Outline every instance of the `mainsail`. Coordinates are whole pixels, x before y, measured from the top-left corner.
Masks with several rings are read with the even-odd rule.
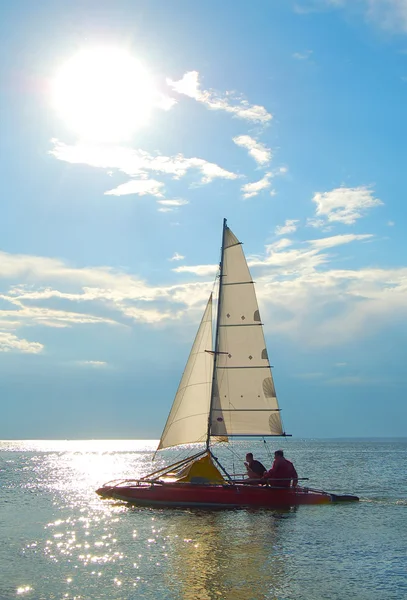
[[[173,405],[159,443],[158,450],[173,446],[196,442],[202,442],[206,440],[207,433],[213,371],[212,334],[212,293],[208,302],[191,351],[176,394]]]
[[[224,230],[220,277],[219,308],[217,327],[217,345],[215,349],[215,359],[210,420],[210,436],[257,435],[284,435],[271,371],[253,281],[248,268],[241,244],[225,223]]]

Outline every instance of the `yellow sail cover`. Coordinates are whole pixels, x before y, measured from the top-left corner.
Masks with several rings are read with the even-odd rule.
[[[205,454],[205,455],[189,464],[177,475],[177,482],[204,483],[224,483],[225,480],[221,473],[212,461],[209,454]]]

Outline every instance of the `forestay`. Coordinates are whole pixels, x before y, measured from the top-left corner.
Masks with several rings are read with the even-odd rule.
[[[207,433],[213,370],[212,335],[212,294],[208,302],[181,380],[157,450],[173,446],[196,442],[202,442],[206,440]]]
[[[283,435],[282,425],[259,312],[253,281],[242,249],[242,245],[229,228],[225,225],[219,300],[220,310],[218,317],[218,342],[215,350],[216,355],[214,381],[211,406],[210,427],[211,436],[234,435]]]

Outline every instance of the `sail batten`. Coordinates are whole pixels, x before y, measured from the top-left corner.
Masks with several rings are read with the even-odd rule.
[[[212,436],[261,435],[283,435],[282,424],[264,337],[263,329],[253,282],[240,242],[225,224],[221,262],[222,268],[219,295],[219,312],[217,326],[217,344],[215,350],[218,356],[214,366],[214,382],[212,392],[210,423]]]

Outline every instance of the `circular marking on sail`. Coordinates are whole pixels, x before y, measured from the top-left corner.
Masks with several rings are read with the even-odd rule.
[[[232,355],[230,354],[228,354],[228,358],[232,358]]]
[[[218,417],[217,420],[219,422],[223,422],[223,418],[222,417]]]
[[[275,398],[276,396],[274,385],[273,381],[271,377],[270,377],[263,379],[263,386],[262,384],[264,394],[266,398]]]
[[[252,360],[253,358],[253,357],[251,354],[248,358],[250,359],[248,360]]]
[[[243,314],[241,317],[241,320],[245,320],[245,316]]]
[[[231,315],[229,313],[226,315],[228,319],[229,318],[230,318]]]
[[[268,422],[271,433],[276,434],[276,431],[281,433],[281,426],[280,417],[278,412],[275,412],[270,414]]]

